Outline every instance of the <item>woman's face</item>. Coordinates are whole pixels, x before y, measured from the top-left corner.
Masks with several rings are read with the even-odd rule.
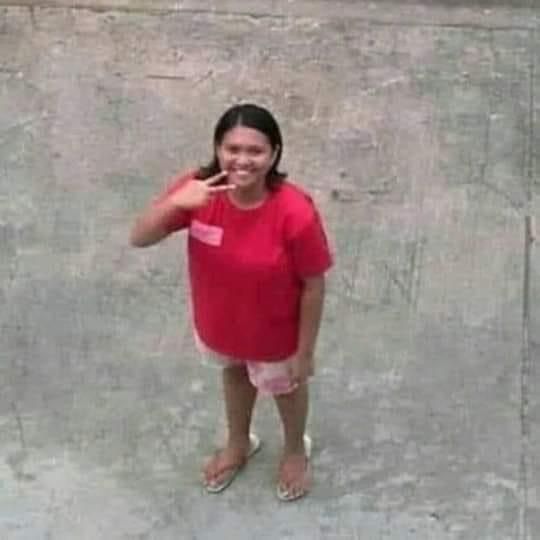
[[[236,126],[226,133],[221,143],[217,146],[216,151],[221,169],[228,171],[228,182],[234,184],[241,189],[249,189],[264,182],[276,156],[266,135],[254,129],[242,126]]]

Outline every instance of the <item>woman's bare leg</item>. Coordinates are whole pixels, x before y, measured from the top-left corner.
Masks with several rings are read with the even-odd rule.
[[[306,459],[306,451],[304,443],[304,436],[306,427],[309,405],[308,384],[301,384],[292,393],[274,396],[283,425],[285,446],[280,468],[280,484],[284,490],[294,497],[304,494],[309,488],[309,480],[307,476]]]
[[[251,384],[245,366],[228,367],[223,370],[223,383],[228,434],[226,447],[214,457],[206,466],[204,470],[206,482],[219,484],[227,473],[227,469],[241,461],[247,456],[250,445],[249,435],[253,411],[257,395],[257,389]]]

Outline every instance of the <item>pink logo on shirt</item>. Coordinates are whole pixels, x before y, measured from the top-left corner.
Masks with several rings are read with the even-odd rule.
[[[222,242],[223,233],[223,229],[219,227],[206,224],[194,219],[191,223],[190,230],[190,235],[200,241],[208,245],[215,246],[220,246]]]

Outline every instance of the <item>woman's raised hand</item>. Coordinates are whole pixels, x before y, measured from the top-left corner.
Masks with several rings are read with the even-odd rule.
[[[214,185],[227,176],[227,171],[221,171],[221,172],[207,179],[203,180],[192,179],[170,196],[169,200],[175,206],[183,210],[190,210],[202,207],[206,204],[214,194],[219,192],[232,190],[236,187],[234,184]]]

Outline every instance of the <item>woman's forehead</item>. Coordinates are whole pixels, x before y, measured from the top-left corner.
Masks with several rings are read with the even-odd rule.
[[[231,145],[250,146],[264,146],[269,145],[269,141],[265,134],[255,129],[243,126],[236,126],[225,133],[223,140],[223,144]]]

